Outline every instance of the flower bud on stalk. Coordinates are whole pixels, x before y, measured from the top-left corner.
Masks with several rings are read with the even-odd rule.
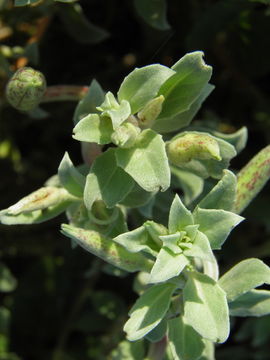
[[[213,159],[219,161],[221,160],[220,152],[218,142],[212,137],[206,134],[198,133],[189,133],[178,137],[168,143],[167,148],[167,154],[169,159],[173,164],[178,165],[188,162],[193,159],[204,160],[208,160]]]
[[[161,112],[162,108],[162,105],[165,99],[163,95],[161,95],[149,101],[145,106],[140,112],[139,111],[137,116],[138,116],[141,127],[146,128],[151,128],[151,127]]]
[[[29,111],[37,107],[41,100],[45,92],[46,88],[46,82],[45,78],[42,73],[33,69],[29,67],[25,67],[16,71],[9,81],[6,88],[6,96],[8,101],[12,106],[18,110],[23,111]]]

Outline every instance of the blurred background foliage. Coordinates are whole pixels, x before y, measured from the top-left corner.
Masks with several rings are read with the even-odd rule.
[[[236,172],[257,152],[270,142],[270,0],[192,0],[188,1],[170,0],[80,0],[43,0],[0,0],[0,130],[1,208],[5,208],[39,187],[56,171],[66,149],[76,164],[81,162],[79,143],[72,140],[72,115],[76,104],[71,102],[42,105],[42,109],[30,114],[19,113],[6,104],[4,93],[5,86],[11,74],[18,68],[29,64],[45,73],[49,85],[62,84],[88,85],[95,77],[106,90],[117,91],[123,77],[135,67],[158,63],[170,66],[188,51],[204,50],[206,62],[212,65],[214,70],[212,81],[216,88],[204,105],[196,119],[201,125],[207,125],[216,130],[231,133],[246,125],[249,131],[247,148],[231,164]],[[64,221],[64,215],[41,225],[27,226],[0,227],[0,360],[24,360],[142,359],[144,348],[142,343],[130,345],[124,342],[115,350],[118,343],[124,339],[122,328],[127,316],[127,310],[137,297],[133,289],[133,278],[104,264],[79,248],[72,249],[68,240],[59,233],[59,224]],[[233,232],[218,257],[222,272],[239,260],[249,257],[259,257],[270,264],[269,185],[247,209],[243,215],[248,219]],[[217,360],[234,358],[249,360],[269,359],[270,347],[270,316],[259,319],[238,319],[232,325],[232,335],[229,341],[217,348]]]

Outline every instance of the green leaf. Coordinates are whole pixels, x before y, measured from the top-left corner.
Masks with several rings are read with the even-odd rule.
[[[162,137],[151,130],[145,130],[138,136],[136,144],[132,148],[126,149],[116,149],[116,154],[117,164],[121,167],[145,190],[150,192],[159,190],[160,187],[163,192],[170,186],[170,171],[166,154],[165,147]]]
[[[270,268],[266,265],[259,259],[251,258],[240,262],[227,272],[220,278],[218,282],[221,288],[226,292],[229,303],[230,302],[236,299],[240,296],[257,287],[265,283],[270,285]]]
[[[73,120],[75,125],[83,118],[92,113],[97,113],[96,107],[100,105],[104,100],[105,95],[99,83],[94,79],[93,79],[90,85],[87,94],[82,98],[84,99],[80,100],[76,108],[74,113]]]
[[[196,208],[194,214],[194,220],[195,224],[199,224],[199,230],[206,235],[210,243],[212,250],[220,249],[222,245],[234,227],[238,225],[244,218],[238,215],[228,211],[211,209],[206,209]]]
[[[156,192],[148,192],[143,189],[136,183],[135,183],[133,188],[121,202],[121,204],[127,207],[133,208],[140,207],[145,205],[154,197],[155,193]]]
[[[112,93],[108,92],[105,96],[105,100],[104,101],[101,105],[97,107],[97,111],[98,110],[102,112],[101,117],[110,117],[112,122],[113,128],[115,130],[128,118],[131,113],[131,110],[129,102],[125,100],[122,100],[119,104]]]
[[[188,324],[186,322],[184,316],[179,316],[175,318],[168,321],[168,325],[169,331],[168,333],[169,345],[173,355],[174,360],[197,360],[202,353],[204,346],[201,336]]]
[[[162,84],[171,76],[176,72],[164,66],[157,64],[156,64],[134,69],[124,80],[121,85],[118,92],[118,97],[119,101],[126,100],[130,103],[132,115],[140,110],[152,99],[156,96]]]
[[[169,216],[168,224],[169,232],[172,233],[183,230],[186,226],[194,224],[193,217],[192,213],[187,209],[180,199],[178,195],[175,195],[175,197],[173,201],[170,209]]]
[[[145,338],[151,342],[157,342],[161,340],[166,334],[167,330],[167,319],[163,318],[161,322],[151,331],[147,334],[146,334]]]
[[[183,290],[184,308],[184,315],[188,324],[192,326],[201,336],[214,342],[222,343],[228,338],[229,332],[229,314],[226,296],[225,292],[222,289],[213,279],[204,274],[195,272],[189,274],[189,277]]]
[[[57,7],[59,16],[65,27],[68,34],[77,41],[83,44],[96,44],[104,40],[109,36],[108,32],[101,28],[93,24],[88,20],[84,14],[81,6],[77,3],[72,4],[65,6],[61,6]]]
[[[214,343],[208,340],[204,339],[203,338],[204,348],[202,355],[198,360],[215,360],[215,348]]]
[[[133,341],[140,339],[152,330],[161,322],[165,315],[169,307],[171,297],[176,287],[176,284],[166,283],[155,285],[145,291],[136,302],[131,309],[129,313],[130,318],[124,326],[124,330],[127,334],[128,340]]]
[[[215,88],[212,84],[206,84],[196,100],[194,100],[189,109],[179,113],[174,116],[164,118],[158,118],[153,125],[153,129],[159,133],[166,133],[178,130],[189,125],[192,120],[200,109],[202,104],[205,100]]]
[[[189,263],[189,261],[183,253],[175,254],[165,247],[163,247],[160,251],[152,268],[150,275],[149,283],[157,283],[166,281],[174,277],[179,275]]]
[[[262,189],[269,179],[270,175],[270,144],[264,148],[250,160],[246,166],[238,173],[237,178],[237,195],[235,205],[235,212],[240,213],[245,209],[252,200]]]
[[[237,131],[233,133],[229,134],[225,133],[221,133],[217,131],[211,131],[211,133],[215,136],[220,138],[228,142],[235,147],[235,148],[238,154],[239,153],[245,148],[247,142],[248,134],[247,129],[246,127],[242,127]]]
[[[70,158],[67,152],[66,152],[59,166],[58,171],[59,180],[60,180],[62,186],[71,194],[78,197],[83,197],[83,192],[85,184],[85,178],[75,167],[70,159]]]
[[[87,251],[95,255],[109,263],[121,269],[129,272],[142,271],[149,271],[153,263],[148,260],[141,254],[136,253],[136,254],[128,252],[125,248],[117,244],[111,239],[102,235],[96,231],[90,230],[85,230],[85,229],[66,224],[61,224],[61,232],[66,236],[74,240],[79,245]]]
[[[0,306],[0,334],[3,335],[9,335],[10,326],[11,314],[10,310],[3,306]],[[1,268],[2,264],[0,262],[0,274],[1,272]],[[0,279],[0,283],[1,283],[1,277]],[[1,289],[1,285],[0,284],[0,289]]]
[[[208,194],[201,200],[197,206],[204,209],[221,209],[229,211],[233,210],[236,193],[237,180],[235,175],[229,170],[224,170],[222,178],[220,180]]]
[[[203,89],[210,79],[212,74],[212,67],[205,64],[203,60],[203,52],[197,50],[196,52],[188,53],[177,62],[172,68],[176,73],[163,83],[157,95],[162,95],[166,98],[163,103],[162,110],[158,118],[160,119],[165,118],[169,118],[185,111],[189,110],[192,104],[200,95]]]
[[[191,203],[194,200],[202,193],[203,189],[204,182],[202,178],[196,175],[184,170],[178,168],[171,165],[170,168],[171,168],[171,172],[173,176],[172,180],[173,186],[178,188],[179,187],[183,190],[184,194],[184,203],[187,205]]]
[[[112,360],[140,360],[144,358],[144,351],[145,353],[143,341],[130,342],[125,340],[121,342],[120,342],[116,349],[113,350],[109,358]]]
[[[145,252],[151,255],[156,256],[159,249],[157,245],[150,236],[147,230],[144,226],[142,226],[138,228],[128,232],[121,234],[115,238],[113,240],[124,247],[129,251],[133,253],[134,252],[141,252],[139,251]]]
[[[0,292],[9,292],[14,291],[17,285],[17,281],[12,274],[8,268],[1,262],[0,263]]]
[[[270,291],[264,290],[251,290],[242,295],[232,302],[229,303],[230,315],[233,316],[239,316],[243,317],[250,316],[264,316],[270,314]]]
[[[167,21],[166,15],[167,7],[166,0],[147,0],[149,1],[141,0],[134,0],[134,5],[137,12],[145,21],[148,24],[154,28],[158,29],[159,30],[166,30],[170,29],[170,26]]]
[[[108,207],[112,207],[122,200],[130,192],[134,185],[132,178],[119,167],[117,165],[115,155],[115,149],[111,148],[97,157],[92,166],[90,174],[86,177],[86,183],[84,193],[84,201],[87,208],[91,210],[94,201],[102,199]]]
[[[200,259],[212,262],[213,260],[213,255],[209,242],[208,238],[201,231],[197,231],[195,238],[192,244],[192,248],[184,250],[184,255],[188,257],[193,257],[200,258]]]
[[[81,120],[80,120],[78,124],[74,127],[73,131],[74,133],[73,138],[80,141],[89,142],[95,142],[99,144],[109,144],[111,141],[111,137],[113,130],[110,118],[102,117],[97,114],[90,114]]]

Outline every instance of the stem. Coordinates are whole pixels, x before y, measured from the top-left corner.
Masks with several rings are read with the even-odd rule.
[[[64,85],[54,85],[56,86],[51,86],[47,87],[47,89],[41,102],[43,103],[59,101],[78,101],[82,99],[87,93],[89,88],[88,86]]]
[[[147,360],[162,360],[165,354],[167,343],[168,341],[167,336],[164,336],[160,341],[151,344],[149,350],[147,357]]]
[[[269,179],[270,175],[270,144],[252,158],[241,171],[237,174],[237,193],[234,211],[239,214],[246,208],[251,201],[260,191]]]

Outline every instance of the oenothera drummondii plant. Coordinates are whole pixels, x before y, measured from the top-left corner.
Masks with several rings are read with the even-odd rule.
[[[152,343],[146,356],[150,359],[182,359],[187,360],[214,359],[214,343],[222,343],[227,340],[230,330],[230,316],[261,316],[270,313],[270,290],[255,290],[260,285],[270,283],[270,269],[262,261],[254,258],[243,260],[220,277],[218,265],[213,250],[220,250],[232,229],[244,219],[239,215],[268,179],[270,168],[269,146],[262,150],[236,175],[228,169],[230,161],[246,145],[246,128],[229,135],[205,128],[190,127],[190,122],[214,87],[209,82],[213,69],[203,61],[203,52],[197,51],[186,55],[170,68],[159,64],[154,64],[133,70],[123,81],[116,95],[111,92],[104,93],[97,81],[93,80],[89,88],[65,87],[48,87],[46,92],[43,75],[30,68],[23,68],[13,75],[7,87],[7,100],[21,111],[28,111],[42,102],[66,99],[80,99],[75,111],[73,138],[82,143],[84,163],[75,167],[66,152],[55,176],[49,179],[44,186],[0,213],[1,222],[8,225],[40,223],[66,211],[68,222],[61,225],[61,232],[86,250],[126,272],[139,272],[136,279],[139,297],[130,310],[128,319],[124,327],[128,340],[135,342],[144,339]],[[164,202],[171,201],[165,219],[160,215]],[[172,188],[182,190],[183,196],[173,195]],[[168,196],[161,196],[164,191]]]

